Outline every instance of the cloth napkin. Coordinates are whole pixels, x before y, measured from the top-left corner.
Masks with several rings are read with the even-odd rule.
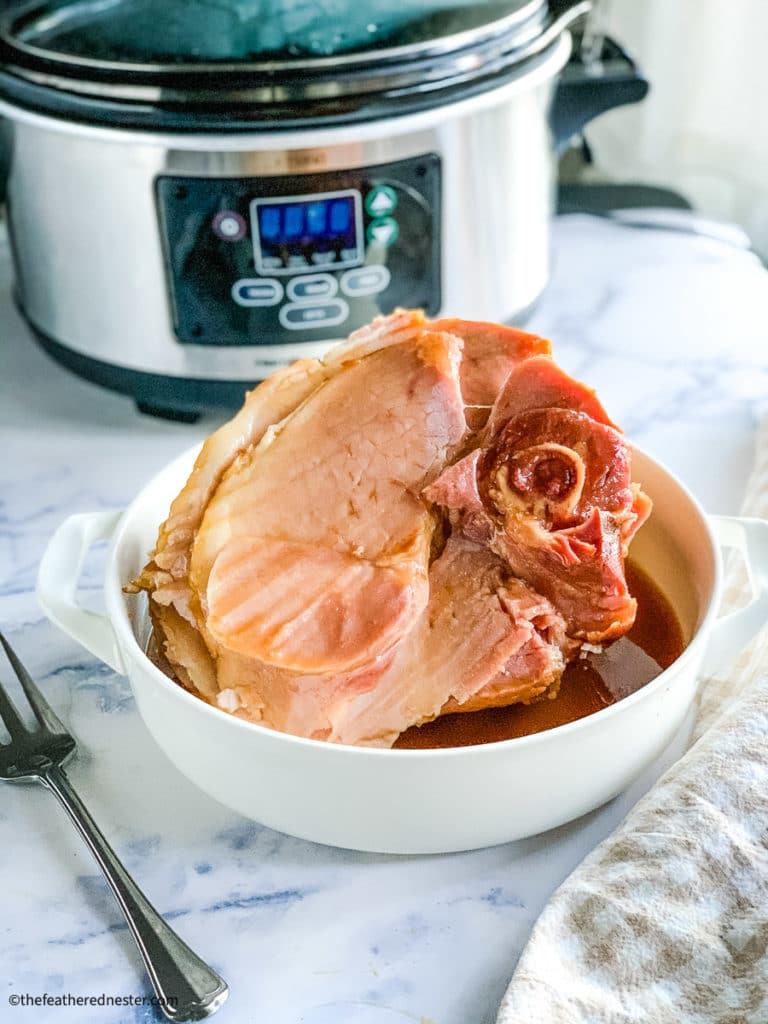
[[[703,680],[693,745],[630,813],[617,831],[588,856],[553,896],[536,924],[501,1006],[496,1024],[768,1024],[768,644],[765,630],[724,676]],[[743,509],[745,515],[768,518],[768,421],[759,433],[756,462]],[[749,592],[742,565],[729,566],[723,612],[744,603]]]

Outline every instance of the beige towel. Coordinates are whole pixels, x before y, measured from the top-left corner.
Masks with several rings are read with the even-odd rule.
[[[697,742],[630,813],[618,830],[595,850],[560,887],[543,912],[522,955],[499,1012],[498,1024],[768,1024],[768,647],[765,630],[724,677],[704,681],[696,728]],[[744,507],[744,515],[768,518],[768,422],[759,433],[757,458]],[[724,609],[745,602],[746,578],[740,565],[729,568]]]

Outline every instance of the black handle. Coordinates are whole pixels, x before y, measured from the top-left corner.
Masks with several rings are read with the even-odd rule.
[[[616,107],[638,102],[646,96],[649,90],[649,83],[635,63],[616,42],[608,38],[604,39],[602,51],[598,58],[585,63],[580,56],[580,40],[577,36],[574,40],[574,54],[561,75],[555,94],[550,114],[550,124],[558,156],[566,149],[571,138],[581,132],[584,127],[599,114]]]

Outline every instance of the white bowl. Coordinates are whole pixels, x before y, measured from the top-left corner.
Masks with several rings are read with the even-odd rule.
[[[141,571],[172,499],[184,484],[198,450],[177,458],[146,486],[126,511],[73,516],[63,523],[50,542],[38,572],[38,598],[48,617],[118,672],[128,674],[141,716],[153,737],[176,767],[202,790],[241,814],[285,833],[331,845],[367,851],[408,854],[473,849],[533,835],[580,816],[617,795],[663,750],[680,726],[696,694],[697,676],[706,654],[709,670],[737,653],[768,618],[768,521],[707,518],[694,498],[672,474],[638,449],[634,451],[634,474],[654,501],[654,514],[633,543],[632,555],[670,598],[685,633],[686,649],[673,665],[636,693],[586,718],[534,735],[472,747],[426,750],[388,750],[342,746],[290,736],[237,719],[191,695],[163,674],[143,653],[149,628],[145,597],[124,596],[121,586]],[[718,542],[742,548],[751,564],[757,592],[750,606],[715,622],[721,591],[721,559]],[[92,542],[111,539],[105,578],[105,617],[83,609],[77,604],[77,581],[84,556]]]

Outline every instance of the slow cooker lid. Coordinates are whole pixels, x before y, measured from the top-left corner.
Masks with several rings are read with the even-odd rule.
[[[541,31],[546,12],[546,0],[401,0],[261,0],[145,0],[39,0],[34,3],[10,4],[0,21],[3,41],[16,51],[33,58],[85,68],[136,71],[180,71],[183,67],[227,64],[285,70],[312,69],[332,58],[336,68],[359,60],[412,58],[457,49],[503,33],[511,45],[522,45]]]
[[[492,88],[548,62],[568,24],[592,6],[588,0],[288,0],[30,0],[8,4],[0,14],[0,98],[23,108],[91,123],[174,131],[219,131],[276,130],[371,120],[439,106]]]

